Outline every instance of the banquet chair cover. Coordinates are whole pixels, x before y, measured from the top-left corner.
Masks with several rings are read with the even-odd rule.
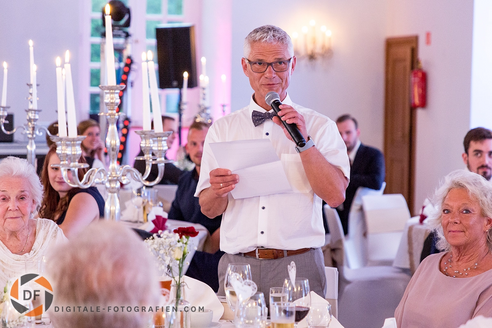
[[[338,287],[339,285],[338,272],[337,268],[333,267],[325,267],[326,286],[327,286],[325,295],[325,299],[331,304],[332,308],[332,314],[338,319]]]
[[[350,209],[348,220],[348,233],[345,237],[345,253],[348,267],[354,269],[366,266],[368,262],[367,245],[367,230],[366,221],[363,210],[362,197],[368,195],[382,195],[386,186],[386,182],[383,182],[380,189],[376,190],[364,187],[359,187],[356,192]]]
[[[386,194],[384,195],[367,195],[362,197],[364,215],[366,220],[367,228],[368,261],[369,265],[376,265],[380,264],[391,265],[395,258],[405,225],[410,218],[410,213],[405,198],[400,194]]]
[[[338,310],[340,323],[347,328],[357,328],[361,327],[374,328],[382,327],[385,318],[392,317],[399,302],[410,279],[410,276],[401,270],[390,266],[368,266],[357,269],[350,269],[344,264],[343,257],[344,256],[343,245],[344,235],[340,220],[335,210],[325,204],[324,208],[331,236],[331,242],[342,241],[342,249],[335,249],[335,253],[333,256],[336,260],[338,269],[340,274],[339,285],[339,303]]]

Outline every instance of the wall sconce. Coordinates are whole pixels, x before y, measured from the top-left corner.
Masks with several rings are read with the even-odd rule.
[[[309,27],[303,26],[301,35],[295,31],[292,35],[294,48],[294,52],[297,58],[306,58],[310,60],[315,60],[319,58],[327,57],[332,54],[332,32],[324,25],[317,29],[315,20],[311,20],[309,23]]]

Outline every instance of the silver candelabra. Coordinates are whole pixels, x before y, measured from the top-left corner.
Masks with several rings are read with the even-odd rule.
[[[26,124],[17,127],[10,131],[6,131],[4,124],[9,123],[6,119],[8,112],[9,106],[0,106],[0,125],[1,129],[5,134],[10,135],[15,133],[19,128],[23,128],[23,134],[26,134],[28,138],[27,151],[27,158],[28,162],[34,166],[36,165],[36,147],[35,140],[36,136],[42,135],[41,130],[44,130],[49,136],[50,134],[46,128],[42,126],[40,128],[37,124],[41,110],[33,108],[32,88],[32,84],[28,83],[29,89],[29,95],[28,99],[29,103],[29,108],[25,110],[27,114],[27,120]]]
[[[125,185],[131,182],[128,176],[146,186],[152,186],[156,184],[162,179],[164,172],[164,164],[168,162],[165,158],[167,148],[167,139],[172,132],[136,131],[141,138],[140,145],[144,155],[136,158],[138,160],[146,160],[146,169],[143,175],[133,168],[127,165],[120,166],[117,161],[120,141],[116,125],[120,114],[115,111],[119,103],[119,93],[126,86],[116,85],[108,86],[100,86],[104,93],[104,101],[108,112],[99,114],[107,117],[108,127],[106,138],[106,147],[108,151],[110,163],[108,169],[102,168],[91,168],[80,181],[77,171],[81,168],[87,168],[88,164],[78,162],[82,154],[81,143],[85,136],[69,137],[51,137],[57,145],[57,153],[60,159],[60,164],[54,166],[61,168],[64,180],[72,187],[87,188],[97,183],[104,183],[108,192],[108,196],[105,203],[105,219],[120,220],[120,207],[118,195],[121,185]],[[158,177],[153,181],[147,181],[153,163],[158,165]]]

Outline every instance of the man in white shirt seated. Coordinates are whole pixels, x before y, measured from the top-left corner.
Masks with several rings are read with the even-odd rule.
[[[287,92],[292,74],[297,66],[291,39],[284,30],[267,24],[254,30],[246,38],[244,45],[244,56],[241,60],[243,71],[249,80],[254,92],[248,106],[214,122],[206,137],[200,175],[195,196],[199,196],[202,212],[211,219],[222,214],[220,238],[220,249],[226,253],[221,259],[219,265],[219,295],[224,295],[225,272],[229,263],[248,263],[251,267],[253,280],[264,294],[268,294],[270,286],[283,286],[284,279],[288,277],[288,266],[293,260],[297,267],[297,276],[309,279],[311,290],[323,296],[326,287],[323,256],[320,247],[324,245],[325,239],[322,217],[322,199],[335,208],[344,201],[344,193],[348,183],[349,165],[346,148],[334,122],[325,116],[292,102]],[[228,169],[219,167],[211,150],[211,143],[252,139],[269,139],[282,164],[293,191],[282,193],[238,199],[234,199],[230,193],[241,183],[239,176]],[[272,91],[278,93],[281,103],[279,117],[266,102],[265,96]],[[303,138],[303,142],[295,143],[280,120],[295,125]]]

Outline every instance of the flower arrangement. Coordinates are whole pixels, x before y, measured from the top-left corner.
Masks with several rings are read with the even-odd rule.
[[[190,237],[196,237],[198,234],[194,227],[180,227],[171,232],[166,230],[156,233],[145,241],[148,248],[157,260],[157,264],[159,272],[163,272],[170,277],[171,277],[176,287],[176,296],[175,294],[176,306],[181,297],[182,278],[184,274],[184,269],[186,258],[189,254],[190,244]]]
[[[8,281],[3,290],[3,293],[0,293],[0,326],[10,328],[16,327],[24,325],[27,321],[26,317],[18,312],[11,306],[9,298],[9,291],[13,282],[12,281]]]

